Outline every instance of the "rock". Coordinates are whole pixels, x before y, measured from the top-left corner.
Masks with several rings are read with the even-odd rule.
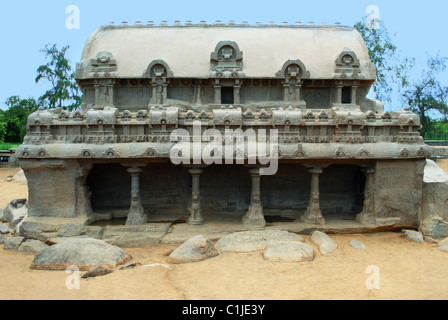
[[[3,222],[4,221],[3,217],[3,213],[4,209],[2,208],[0,208],[0,222]]]
[[[427,217],[422,220],[419,227],[419,231],[424,235],[433,238],[439,239],[448,237],[448,223],[444,221],[441,217],[435,214],[434,214]]]
[[[439,247],[444,246],[448,246],[448,237],[442,240],[443,241],[438,242],[438,245]]]
[[[101,265],[99,266],[94,268],[86,273],[82,276],[82,279],[85,279],[93,277],[103,276],[109,274],[113,272],[114,271],[107,266],[105,265]]]
[[[201,235],[198,235],[188,240],[179,247],[172,252],[168,258],[166,262],[176,264],[196,262],[200,261],[217,256],[218,252],[214,247],[212,242],[208,239]]]
[[[0,234],[5,234],[10,233],[12,232],[11,228],[10,230],[6,224],[1,224],[0,227]]]
[[[278,262],[291,263],[295,262],[314,261],[314,252],[313,248],[306,244],[301,242],[280,242],[278,243],[269,244],[266,248],[263,254],[264,259],[269,261]]]
[[[323,256],[330,253],[334,251],[338,248],[338,246],[335,241],[331,239],[328,235],[322,232],[318,231],[314,231],[311,237],[311,241],[319,246],[319,250]]]
[[[440,250],[440,251],[448,253],[448,237],[442,240],[443,241],[438,242],[438,250]]]
[[[250,252],[264,250],[268,245],[279,242],[303,242],[303,238],[296,234],[285,231],[277,230],[264,230],[262,231],[249,231],[232,233],[222,238],[216,243],[215,247],[218,251],[227,252]]]
[[[29,253],[32,254],[36,254],[40,252],[44,249],[49,247],[48,245],[40,241],[36,240],[27,240],[21,244],[18,249],[19,252]]]
[[[35,258],[30,268],[37,270],[64,270],[71,265],[75,265],[82,271],[87,271],[97,266],[104,265],[112,268],[125,263],[133,258],[121,248],[108,244],[100,240],[88,238],[68,238],[67,240],[42,250]]]
[[[448,200],[448,174],[433,161],[428,159],[425,167],[424,176],[424,181],[422,191],[422,217],[428,217],[435,214],[441,217],[443,220],[448,221],[448,207],[446,204]]]
[[[429,243],[436,244],[440,243],[439,242],[439,241],[430,237],[426,236],[424,236],[424,240]]]
[[[75,237],[81,235],[85,233],[85,229],[84,225],[78,224],[69,223],[67,224],[66,224],[58,231],[57,236],[60,237]]]
[[[27,182],[27,180],[23,170],[20,170],[18,173],[13,176],[12,181],[17,182]]]
[[[7,240],[2,236],[0,236],[0,244],[4,244],[5,240]]]
[[[3,211],[3,221],[10,222],[10,224],[11,228],[15,228],[23,219],[27,213],[28,212],[27,203],[26,199],[17,199],[12,201],[11,201]]]
[[[20,237],[13,237],[5,240],[4,246],[4,250],[12,250],[17,251],[19,247],[25,239],[26,238]]]
[[[404,237],[408,240],[419,243],[423,243],[424,241],[423,236],[420,232],[413,230],[404,230]]]
[[[133,262],[135,263],[130,263],[126,264],[119,268],[119,270],[132,269],[138,266],[139,266],[143,265],[139,262]]]
[[[355,240],[351,240],[349,243],[350,246],[354,248],[359,250],[363,250],[367,248],[366,247],[362,242]]]

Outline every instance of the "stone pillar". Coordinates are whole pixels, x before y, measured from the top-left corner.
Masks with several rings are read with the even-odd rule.
[[[311,168],[308,170],[311,175],[311,193],[310,202],[308,207],[303,218],[304,223],[323,225],[326,223],[322,215],[320,207],[320,201],[319,180],[319,176],[323,173],[323,169],[319,167]]]
[[[221,86],[219,84],[215,84],[214,88],[215,90],[215,100],[214,98],[215,104],[221,104]]]
[[[95,80],[94,82],[95,96],[95,101],[94,105],[97,106],[101,105],[100,104],[100,89],[99,80]]]
[[[203,169],[197,168],[192,168],[187,171],[192,175],[192,188],[191,203],[189,208],[190,216],[188,223],[192,225],[199,225],[203,224],[204,219],[203,219],[200,201],[200,176],[203,172]]]
[[[234,104],[240,104],[240,90],[241,86],[239,85],[235,85],[234,88]]]
[[[342,92],[343,86],[342,82],[341,82],[337,84],[336,89],[336,103],[341,104],[342,102]]]
[[[357,104],[357,85],[353,85],[352,87],[351,94],[351,104]]]
[[[163,79],[162,90],[162,95],[161,100],[163,100],[159,103],[163,104],[166,103],[168,98],[167,99],[168,95],[168,84],[166,79]]]
[[[115,82],[113,80],[109,80],[108,85],[108,98],[109,106],[113,107],[114,105],[114,94]]]
[[[243,218],[243,222],[245,226],[264,228],[266,223],[263,212],[263,208],[261,204],[260,191],[260,168],[253,168],[249,170],[251,175],[252,179],[251,203],[249,207],[248,211]]]
[[[126,169],[131,174],[131,201],[129,213],[127,218],[126,225],[142,225],[147,222],[148,218],[144,211],[143,207],[141,203],[140,188],[140,181],[139,179],[140,173],[144,170],[140,167],[130,167]]]
[[[356,216],[356,220],[360,223],[364,225],[369,225],[375,223],[374,218],[374,203],[373,199],[374,185],[374,179],[375,169],[370,167],[368,168],[363,168],[362,170],[365,174],[366,180],[365,185],[364,198],[363,211]]]

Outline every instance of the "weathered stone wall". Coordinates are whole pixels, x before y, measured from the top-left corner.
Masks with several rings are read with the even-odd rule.
[[[396,224],[410,226],[417,226],[421,215],[421,207],[423,183],[423,176],[426,160],[410,160],[392,161],[385,160],[376,162],[374,201],[375,209],[375,219],[394,218],[400,218]]]
[[[86,169],[81,166],[77,160],[21,160],[20,164],[24,171],[28,182],[29,204],[29,210],[28,215],[31,217],[39,217],[43,216],[48,217],[75,218],[83,216],[87,217],[91,214],[90,207],[90,201],[85,182]]]

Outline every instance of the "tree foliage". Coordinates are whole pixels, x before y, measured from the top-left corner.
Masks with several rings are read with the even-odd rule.
[[[80,90],[77,84],[68,59],[66,57],[66,53],[70,46],[66,46],[59,50],[56,45],[51,46],[48,44],[40,51],[45,54],[45,57],[48,62],[44,65],[39,66],[37,70],[36,83],[46,80],[52,86],[38,100],[41,105],[46,108],[55,108],[60,107],[71,111],[78,108],[82,101]]]
[[[448,57],[439,57],[438,53],[436,57],[428,57],[427,64],[427,69],[422,71],[422,76],[410,84],[409,85],[403,95],[404,102],[409,106],[410,110],[416,113],[420,116],[422,125],[421,133],[423,137],[435,124],[433,119],[442,117],[446,118],[448,114],[448,87],[442,85],[438,79],[438,75],[447,69]]]
[[[28,116],[33,112],[37,110],[38,106],[37,101],[33,98],[26,99],[22,99],[17,96],[13,96],[8,98],[5,103],[8,108],[6,111],[1,110],[0,115],[0,141],[14,143],[18,142],[23,141],[23,138],[26,134],[26,124]]]
[[[376,98],[386,104],[392,103],[392,95],[394,88],[400,93],[408,84],[409,71],[414,67],[415,59],[407,57],[400,58],[397,46],[392,41],[390,34],[383,21],[376,21],[375,24],[369,23],[366,17],[355,24],[355,28],[359,31],[364,40],[371,60],[375,65],[377,74],[377,78],[373,86],[375,92]]]
[[[6,111],[0,110],[0,142],[9,142],[14,143],[21,142],[26,134],[26,122],[29,115],[41,106],[45,108],[59,108],[67,109],[71,111],[79,108],[82,102],[82,97],[78,86],[74,77],[74,73],[66,56],[69,46],[66,46],[59,50],[56,45],[51,46],[47,44],[41,51],[45,56],[47,63],[38,67],[35,81],[38,83],[45,81],[50,84],[50,88],[38,99],[33,98],[23,99],[18,96],[12,96],[5,101]]]

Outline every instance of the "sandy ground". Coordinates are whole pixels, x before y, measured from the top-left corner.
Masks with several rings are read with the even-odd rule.
[[[61,271],[37,271],[28,269],[34,256],[0,249],[0,299],[134,299],[157,300],[219,300],[277,300],[388,299],[432,299],[448,299],[448,254],[437,250],[436,245],[427,243],[419,244],[405,240],[400,233],[380,233],[376,234],[332,235],[339,246],[338,250],[323,257],[307,236],[303,236],[306,243],[315,247],[316,258],[312,262],[288,264],[264,261],[261,252],[247,253],[222,253],[216,257],[202,262],[180,265],[170,265],[166,263],[167,255],[179,245],[160,244],[126,250],[142,265],[134,269],[118,271],[106,276],[79,281],[79,289],[68,289],[66,284],[73,285],[74,275]],[[0,181],[0,207],[6,205],[11,199],[27,197],[27,188],[23,183]],[[368,247],[364,250],[357,250],[347,245],[351,239],[357,239]],[[19,170],[0,168],[0,179]],[[367,285],[373,277],[379,287],[370,290]],[[437,162],[442,167],[448,170],[448,160]],[[156,263],[164,265],[147,266]]]

